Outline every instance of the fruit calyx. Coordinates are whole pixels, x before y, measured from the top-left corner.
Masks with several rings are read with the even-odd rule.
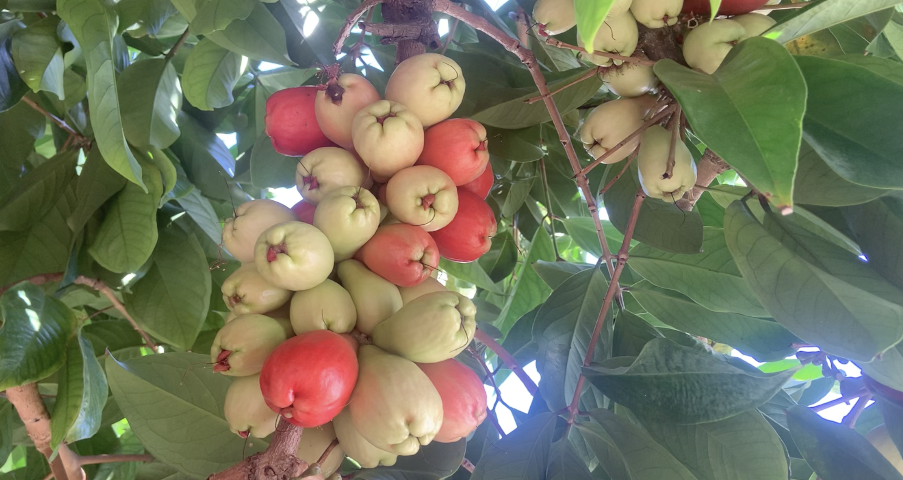
[[[480,143],[478,145],[475,149],[475,151],[487,151],[488,139],[481,139]]]
[[[360,193],[356,193],[351,197],[355,202],[355,208],[358,209],[363,209],[367,207],[361,202],[360,197]]]
[[[423,206],[423,210],[425,211],[429,209],[435,201],[435,195],[433,194],[429,194],[421,198],[421,205]]]
[[[222,350],[218,355],[215,363],[213,367],[213,372],[222,372],[229,371],[231,368],[228,361],[228,357],[231,355],[232,351],[228,350]]]
[[[230,296],[228,300],[229,300],[229,307],[234,307],[242,302],[242,297],[237,294],[233,294],[235,295]]]
[[[345,89],[340,85],[336,82],[337,83],[328,83],[325,90],[326,95],[328,96],[333,104],[337,106],[341,106]]]
[[[396,117],[396,114],[390,112],[385,115],[381,116],[375,117],[377,122],[381,125],[383,125],[385,120],[388,118],[392,117]]]
[[[312,175],[308,175],[303,177],[302,178],[303,185],[309,186],[309,190],[314,190],[319,188],[319,185],[317,177]]]
[[[236,433],[242,438],[245,439],[249,438],[250,430],[243,430],[245,431],[240,431]]]
[[[287,253],[287,248],[284,242],[277,245],[271,245],[268,247],[266,256],[267,262],[274,262],[278,258],[278,254],[283,254]]]

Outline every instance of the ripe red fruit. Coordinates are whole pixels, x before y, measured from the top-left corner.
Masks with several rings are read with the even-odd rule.
[[[358,365],[354,340],[327,330],[316,330],[293,337],[284,342],[272,352],[265,362],[261,371],[260,386],[264,399],[268,406],[293,424],[304,428],[320,426],[332,420],[348,402],[357,379]]]
[[[314,213],[317,206],[313,204],[302,200],[291,207],[292,211],[298,219],[302,222],[313,225],[313,221]]]
[[[284,89],[276,92],[267,99],[265,122],[267,135],[271,138],[272,144],[275,150],[283,155],[294,156],[304,155],[317,148],[329,146],[335,146],[323,133],[317,123],[315,115],[315,101],[318,88],[311,86]]]
[[[417,364],[420,368],[429,378],[438,392],[442,400],[443,410],[443,420],[441,428],[434,438],[436,442],[449,443],[455,442],[473,432],[487,416],[487,397],[485,389],[481,380],[472,370],[454,359],[449,359],[441,362],[429,364]]]
[[[397,286],[410,287],[420,284],[438,267],[439,253],[437,246],[431,235],[419,227],[401,223],[379,227],[375,235],[356,253],[355,258],[365,264],[369,269]]]
[[[492,169],[491,164],[487,163],[483,173],[474,180],[459,187],[462,189],[468,190],[480,197],[480,198],[485,199],[492,187],[495,179]]]
[[[430,233],[435,241],[441,256],[449,260],[460,262],[470,262],[479,258],[491,248],[491,239],[496,233],[497,225],[493,211],[485,201],[470,191],[459,187],[458,191],[459,199],[459,206],[456,216],[446,227]]]
[[[760,8],[766,4],[768,0],[722,0],[721,4],[718,11],[718,15],[738,15],[747,13]],[[711,13],[710,0],[684,0],[682,12],[686,13],[705,14]]]
[[[427,129],[424,135],[424,147],[416,164],[433,166],[445,172],[454,182],[458,187],[476,179],[484,170],[489,160],[488,143],[486,129],[478,122],[468,119],[449,119],[441,122]]]

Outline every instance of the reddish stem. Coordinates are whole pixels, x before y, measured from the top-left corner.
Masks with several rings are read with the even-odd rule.
[[[508,368],[512,370],[525,386],[531,395],[535,395],[538,390],[537,386],[533,381],[519,365],[515,359],[494,339],[480,329],[476,329],[474,338],[484,344],[497,355]]]

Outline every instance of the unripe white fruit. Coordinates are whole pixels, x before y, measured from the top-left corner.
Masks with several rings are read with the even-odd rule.
[[[298,191],[307,202],[317,204],[327,195],[335,189],[347,186],[361,187],[364,182],[365,173],[357,159],[350,153],[342,148],[334,147],[323,147],[314,150],[300,160],[296,168],[295,180]]]
[[[370,335],[374,327],[400,309],[403,305],[399,291],[395,285],[369,270],[363,263],[353,259],[349,259],[338,264],[337,269],[337,274],[342,285],[350,294],[357,312],[357,319],[356,328],[365,334]]]
[[[659,125],[655,125],[644,131],[637,160],[639,173],[639,180],[647,196],[654,198],[676,201],[688,190],[694,186],[696,181],[696,166],[687,147],[679,138],[675,141],[674,158],[675,163],[670,178],[663,178],[666,172],[669,157],[672,133]]]
[[[628,63],[621,64],[623,65],[606,68],[602,74],[602,79],[608,87],[611,92],[622,97],[639,97],[654,90],[658,85],[659,81],[655,75],[651,66]]]
[[[731,50],[746,34],[745,29],[741,23],[731,20],[723,19],[701,24],[687,34],[683,46],[683,53],[688,65],[697,70],[710,74],[716,71]]]
[[[317,207],[314,217],[314,226],[321,230],[329,240],[334,252],[336,262],[351,258],[375,233],[379,225],[380,217],[380,208],[377,200],[370,191],[359,187],[348,186],[339,188],[333,191],[321,200]]]
[[[235,259],[243,263],[252,262],[254,258],[254,247],[260,235],[266,230],[277,224],[297,219],[289,208],[277,202],[267,199],[262,199],[243,203],[236,208],[234,217],[227,218],[224,222],[223,237],[223,245]]]
[[[623,141],[632,133],[641,127],[644,122],[644,116],[654,103],[654,99],[650,95],[641,97],[620,99],[607,102],[595,108],[586,118],[580,129],[580,137],[585,149],[596,160]],[[632,139],[606,158],[603,162],[607,164],[615,163],[624,159],[635,150],[639,142],[639,136]]]
[[[429,127],[451,116],[462,102],[465,89],[465,82],[461,67],[453,60],[442,55],[431,53],[424,53],[409,58],[398,65],[386,85],[385,98],[404,105],[417,116],[424,127]]]
[[[232,382],[227,391],[224,402],[224,416],[230,427],[231,431],[245,438],[249,436],[263,439],[274,432],[278,418],[278,414],[270,409],[265,402],[259,384],[260,374],[247,376],[235,378]]]
[[[424,138],[423,126],[416,114],[402,104],[386,100],[380,100],[366,107],[357,113],[352,124],[352,136],[355,149],[363,161],[370,169],[374,178],[378,181],[386,181],[399,171],[414,164],[423,150]]]
[[[638,31],[637,22],[629,11],[619,15],[606,17],[605,21],[600,27],[593,41],[594,54],[581,54],[586,60],[601,66],[607,66],[612,63],[612,59],[603,55],[607,52],[614,53],[623,56],[631,56],[636,48],[638,40]],[[578,45],[585,48],[585,46],[578,35]],[[620,59],[614,62],[620,64]]]
[[[275,309],[285,304],[291,296],[291,292],[273,284],[260,275],[253,263],[248,263],[243,265],[229,276],[224,282],[221,289],[224,301],[229,308],[238,315],[253,313],[265,313]]]
[[[351,132],[353,118],[361,109],[374,102],[379,100],[379,94],[369,81],[363,76],[349,73],[339,76],[336,84],[318,92],[315,101],[315,114],[318,124],[326,137],[338,145],[346,149],[352,149],[353,145]],[[340,98],[329,96],[336,93]]]
[[[397,455],[375,447],[360,434],[354,425],[347,407],[332,421],[336,435],[344,449],[346,454],[364,468],[374,468],[380,465],[387,466],[391,466],[395,464],[397,459]]]
[[[649,28],[655,29],[676,24],[683,5],[683,0],[633,0],[630,10],[638,22]]]
[[[535,21],[544,26],[544,30],[550,35],[557,35],[573,28],[576,24],[574,0],[537,0],[534,6],[533,15]]]
[[[769,16],[753,12],[732,17],[731,20],[740,23],[744,28],[746,32],[741,40],[755,36],[758,36],[764,33],[777,23],[775,20]]]
[[[332,271],[334,262],[334,255],[328,239],[317,227],[297,221],[280,224],[270,228],[261,235],[255,248],[255,264],[261,275],[275,285],[291,290],[298,291],[315,287],[324,281]]]
[[[417,285],[412,287],[399,287],[399,291],[401,295],[403,303],[406,305],[415,299],[428,293],[448,291],[447,288],[436,279],[432,277],[428,277],[424,281]]]
[[[336,437],[336,433],[332,421],[318,427],[305,428],[301,437],[296,454],[298,458],[305,461],[309,464],[317,462],[326,449]],[[345,455],[341,445],[337,445],[330,453],[323,463],[320,464],[322,476],[325,478],[334,472],[340,467]]]
[[[327,329],[336,333],[348,333],[354,328],[357,318],[356,308],[351,296],[345,288],[328,279],[314,288],[294,293],[291,302],[291,324],[295,333],[299,335],[310,331]]]

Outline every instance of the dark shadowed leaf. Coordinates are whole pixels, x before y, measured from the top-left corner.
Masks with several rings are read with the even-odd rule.
[[[547,474],[545,478],[549,480],[593,480],[592,475],[583,459],[578,455],[570,441],[566,439],[561,439],[554,443],[551,449]]]
[[[903,288],[903,247],[900,240],[903,236],[903,199],[899,196],[891,196],[860,205],[849,207],[843,209],[844,217],[854,234],[859,246],[868,260],[870,265],[891,283],[899,288]]]
[[[783,44],[800,37],[886,8],[891,7],[898,2],[891,0],[868,0],[858,1],[851,4],[841,0],[827,0],[799,10],[791,16],[786,18],[767,32],[765,36],[772,38]]]
[[[291,188],[295,186],[294,177],[298,162],[297,158],[283,155],[275,151],[269,136],[264,133],[257,137],[250,158],[251,180],[253,185],[258,188]]]
[[[472,480],[509,479],[540,480],[546,478],[550,453],[552,446],[552,436],[554,432],[557,416],[551,413],[544,413],[534,417],[526,423],[519,426],[515,431],[486,448],[482,457],[471,477]]]
[[[532,265],[540,260],[554,261],[554,253],[550,236],[544,228],[538,228],[535,233],[529,246],[526,250],[524,263],[514,284],[514,288],[504,305],[496,325],[505,335],[520,317],[542,303],[552,291],[533,269]]]
[[[49,212],[57,203],[66,190],[67,186],[76,175],[75,165],[78,159],[78,151],[71,150],[59,154],[40,165],[32,171],[25,175],[12,191],[0,198],[0,231],[20,231],[25,229]]]
[[[92,149],[88,155],[78,179],[76,194],[78,203],[66,222],[74,232],[80,232],[90,217],[110,198],[125,187],[127,181],[107,164],[102,157],[98,149]]]
[[[12,55],[20,75],[27,85],[35,92],[43,90],[53,93],[60,99],[65,99],[64,84],[64,63],[61,43],[57,35],[57,29],[59,22],[59,18],[54,16],[48,16],[13,34],[12,39]]]
[[[807,142],[803,142],[800,149],[798,170],[794,185],[794,200],[799,203],[812,205],[835,206],[856,205],[868,202],[886,194],[887,190],[873,188],[850,182],[839,175],[831,168]]]
[[[588,269],[593,268],[593,265],[584,263],[577,263],[540,260],[533,264],[533,269],[539,276],[550,288],[555,289],[566,280],[575,274]]]
[[[359,478],[371,480],[439,480],[452,475],[460,466],[465,454],[466,440],[463,439],[453,443],[446,443],[432,442],[428,445],[422,447],[415,455],[399,457],[395,464],[390,467],[379,467],[371,469],[365,469],[355,473],[355,478]]]

